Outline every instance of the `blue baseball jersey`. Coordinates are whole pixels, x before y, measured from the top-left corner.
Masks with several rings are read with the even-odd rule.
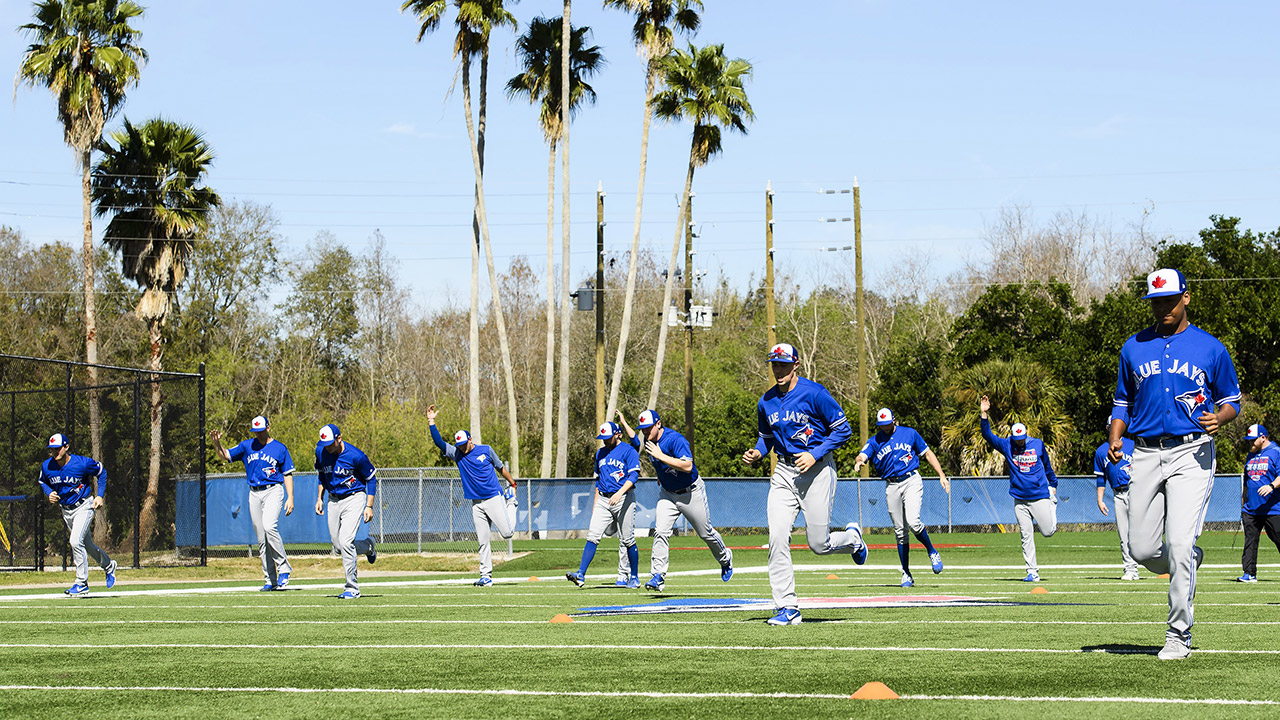
[[[898,425],[892,434],[876,433],[863,447],[860,453],[868,458],[875,468],[878,475],[884,480],[895,480],[907,477],[918,471],[921,455],[929,449],[922,437],[912,428]]]
[[[1148,438],[1185,435],[1204,432],[1198,421],[1200,415],[1225,405],[1232,405],[1238,412],[1241,395],[1235,368],[1227,350],[1220,341],[1196,326],[1190,324],[1184,331],[1168,336],[1161,336],[1152,325],[1127,339],[1121,350],[1112,418],[1128,422],[1127,432],[1134,436]]]
[[[1262,485],[1273,483],[1280,472],[1280,450],[1274,442],[1261,451],[1248,454],[1245,465],[1243,491],[1243,512],[1253,515],[1280,515],[1280,491],[1274,490],[1266,497],[1260,496],[1257,491]]]
[[[1108,458],[1110,446],[1108,442],[1104,442],[1095,450],[1093,471],[1099,488],[1105,487],[1109,483],[1114,491],[1127,488],[1131,480],[1131,468],[1134,446],[1133,440],[1129,438],[1122,438],[1122,460],[1117,463],[1112,463]]]
[[[683,472],[675,469],[663,462],[651,457],[649,457],[656,476],[662,488],[669,490],[682,490],[689,487],[700,477],[695,462],[689,472]],[[692,452],[687,440],[680,432],[663,426],[662,434],[657,443],[661,452],[672,458],[692,461]],[[642,435],[638,433],[629,441],[638,452],[642,447]]]
[[[982,433],[989,445],[1004,456],[1010,479],[1010,495],[1017,500],[1032,501],[1050,498],[1049,487],[1057,488],[1058,483],[1047,451],[1042,440],[1028,437],[1021,452],[1015,453],[1010,439],[996,436],[991,430],[989,419],[982,418],[980,423]]]
[[[107,472],[99,462],[89,457],[69,454],[65,465],[59,468],[52,457],[46,460],[41,464],[38,483],[46,496],[52,493],[57,493],[60,505],[67,506],[74,505],[93,494],[91,482],[97,478],[97,495],[104,496],[107,478]]]
[[[255,438],[245,440],[227,451],[232,461],[241,461],[244,466],[249,487],[258,488],[282,483],[285,475],[293,473],[295,468],[289,452],[283,443],[273,439],[264,445]]]
[[[619,442],[611,449],[603,446],[596,451],[594,461],[596,487],[601,495],[612,495],[620,490],[629,481],[634,486],[638,478],[639,470],[639,456],[635,447],[629,443]]]
[[[464,453],[455,446],[445,442],[435,425],[430,425],[433,441],[446,457],[457,465],[463,484],[464,498],[472,500],[486,500],[503,494],[502,484],[497,474],[504,466],[497,454],[490,446],[478,444],[469,452]]]
[[[845,443],[852,436],[844,411],[823,385],[803,377],[798,377],[795,387],[786,393],[781,393],[776,385],[765,392],[758,404],[757,413],[759,438],[755,447],[763,455],[774,449],[779,455],[794,456],[808,451],[816,461]]]
[[[344,448],[341,453],[333,454],[325,452],[323,447],[317,445],[315,464],[320,483],[333,499],[346,497],[354,493],[365,492],[371,496],[376,494],[376,470],[364,452],[349,442],[344,442]]]

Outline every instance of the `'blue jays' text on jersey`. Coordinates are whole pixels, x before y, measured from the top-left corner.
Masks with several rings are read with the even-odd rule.
[[[922,437],[912,428],[898,425],[892,434],[887,435],[877,432],[863,447],[860,453],[869,459],[876,469],[878,475],[885,480],[896,480],[907,477],[918,471],[921,455],[929,449]]]
[[[107,478],[107,473],[100,463],[88,457],[70,454],[65,465],[59,468],[52,457],[42,463],[40,469],[39,485],[46,496],[54,492],[58,495],[60,504],[64,506],[74,505],[93,494],[91,482],[96,477],[99,496],[104,496]]]
[[[454,445],[445,442],[435,425],[430,425],[433,441],[446,457],[457,464],[463,485],[464,497],[470,500],[487,500],[502,494],[502,485],[497,474],[504,466],[497,454],[490,446],[475,444],[470,452],[464,453]]]
[[[1154,325],[1129,337],[1121,350],[1112,418],[1128,422],[1127,432],[1134,436],[1148,438],[1185,435],[1204,431],[1198,420],[1200,415],[1224,405],[1232,405],[1238,412],[1241,394],[1234,365],[1227,351],[1220,341],[1196,326],[1190,325],[1183,331],[1166,337],[1159,334]]]
[[[852,434],[844,412],[824,386],[804,377],[798,377],[794,388],[784,394],[775,386],[766,391],[759,402],[757,410],[759,438],[755,447],[763,456],[773,449],[781,456],[794,456],[808,451],[816,461],[848,441]]]
[[[695,462],[689,472],[679,471],[654,458],[650,457],[656,476],[662,488],[669,490],[682,490],[689,487],[700,477]],[[664,427],[657,443],[661,452],[672,458],[692,461],[691,449],[685,437],[677,431]],[[643,435],[638,432],[631,440],[631,445],[639,451],[642,447]]]
[[[596,451],[594,462],[596,486],[601,495],[612,495],[617,492],[629,481],[634,487],[639,473],[639,455],[634,446],[628,443],[618,442],[613,449],[602,447]]]
[[[1058,484],[1056,476],[1051,465],[1049,456],[1042,440],[1028,437],[1021,452],[1015,454],[1010,439],[996,436],[991,430],[989,420],[984,418],[981,422],[981,431],[988,444],[1004,456],[1010,477],[1010,495],[1017,500],[1030,501],[1050,498],[1049,486],[1056,488]]]
[[[1094,456],[1093,471],[1099,488],[1105,487],[1109,483],[1114,491],[1127,488],[1131,480],[1131,466],[1133,454],[1134,442],[1129,438],[1122,438],[1122,459],[1117,463],[1112,463],[1108,458],[1110,446],[1109,442],[1103,442],[1096,450]]]
[[[344,448],[341,453],[333,454],[324,452],[324,448],[317,445],[315,467],[318,474],[320,483],[333,499],[343,498],[354,493],[365,492],[371,496],[376,494],[376,470],[365,454],[360,449],[348,442],[344,442]]]
[[[1245,465],[1243,491],[1243,512],[1253,515],[1280,515],[1280,491],[1274,490],[1265,498],[1259,495],[1257,491],[1263,485],[1274,482],[1280,472],[1280,450],[1274,442],[1261,451],[1248,454]]]
[[[295,468],[290,455],[284,444],[274,439],[263,446],[255,437],[243,441],[228,451],[231,461],[243,461],[249,487],[258,488],[282,483],[285,475],[293,472]]]

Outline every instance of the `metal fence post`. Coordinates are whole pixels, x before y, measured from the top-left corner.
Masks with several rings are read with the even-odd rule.
[[[207,566],[208,540],[207,533],[207,481],[206,416],[205,394],[206,390],[205,363],[201,362],[199,366],[198,392],[199,432],[199,463],[201,484],[200,499],[200,517],[201,539],[200,562],[201,568]],[[159,382],[158,377],[153,377],[153,382]]]
[[[532,490],[532,480],[526,480],[526,487],[527,501],[526,505],[527,513],[527,522],[529,533],[529,539],[533,540],[533,525],[532,521],[533,515]]]
[[[947,495],[948,505],[948,534],[952,533],[952,499],[953,493],[948,491]],[[951,482],[954,484],[954,481]]]
[[[454,522],[454,515],[455,513],[453,491],[454,485],[452,476],[450,476],[449,481],[448,509],[449,521],[449,541],[452,542],[454,532],[453,528]]]
[[[380,500],[377,504],[378,506],[378,530],[379,536],[378,543],[385,543],[385,526],[383,512],[386,503]]]
[[[861,481],[860,477],[855,476],[854,480],[857,486],[858,508],[858,517],[859,527],[862,527],[862,505],[863,507]]]
[[[417,550],[420,554],[422,550],[423,525],[422,521],[423,505],[423,477],[422,468],[417,469],[417,506],[418,510],[417,515]]]

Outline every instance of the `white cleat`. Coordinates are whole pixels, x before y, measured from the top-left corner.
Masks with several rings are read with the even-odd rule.
[[[1129,570],[1124,572],[1124,573],[1120,579],[1123,581],[1136,581],[1140,580],[1140,576],[1138,570]]]

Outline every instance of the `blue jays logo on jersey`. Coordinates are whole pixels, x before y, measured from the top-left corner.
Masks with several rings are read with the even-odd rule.
[[[1182,406],[1184,410],[1192,419],[1196,419],[1195,410],[1210,400],[1207,394],[1201,386],[1191,391],[1185,392],[1175,397],[1176,401]]]
[[[810,425],[806,424],[801,428],[791,435],[790,439],[794,440],[798,443],[807,447],[812,440],[816,432]]]
[[[626,474],[623,470],[619,470],[608,475],[613,479],[619,482],[623,482]]]
[[[1163,372],[1172,375],[1179,375],[1194,381],[1202,388],[1206,383],[1206,372],[1194,364],[1173,358],[1170,365],[1163,368]],[[1162,372],[1161,360],[1156,359],[1135,367],[1133,373],[1135,385],[1140,387],[1145,380]]]

